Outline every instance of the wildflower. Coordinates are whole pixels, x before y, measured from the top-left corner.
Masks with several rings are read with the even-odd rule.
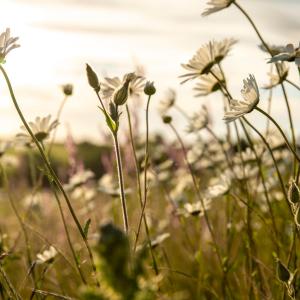
[[[269,53],[273,56],[277,55],[282,52],[284,52],[285,47],[281,45],[282,46],[272,45],[268,45],[268,49],[266,49],[265,45],[261,44],[260,46],[259,44],[259,48],[263,51]]]
[[[45,264],[43,263],[49,264],[53,262],[55,257],[57,254],[57,250],[52,246],[50,246],[49,250],[42,251],[44,252],[40,254],[37,254],[37,258],[36,263],[39,264]]]
[[[190,133],[197,132],[206,127],[208,127],[207,126],[209,122],[209,117],[208,113],[207,108],[203,105],[200,111],[192,116],[190,121],[188,125],[187,132]]]
[[[117,182],[113,180],[113,177],[109,174],[105,174],[99,179],[98,184],[98,190],[112,197],[117,197],[120,195],[120,191]],[[125,189],[125,191],[124,191],[126,195],[130,193],[131,191],[131,189]]]
[[[208,6],[202,14],[202,16],[206,16],[216,12],[224,9],[230,6],[234,1],[235,0],[210,0],[207,4]]]
[[[99,93],[101,88],[100,85],[97,74],[95,73],[91,67],[87,64],[86,65],[86,69],[89,85],[94,89],[96,93]]]
[[[189,80],[194,79],[204,74],[208,74],[211,70],[214,65],[220,63],[226,56],[229,52],[232,45],[236,43],[236,40],[232,39],[225,39],[222,41],[211,41],[203,46],[197,50],[196,54],[191,58],[187,64],[182,64],[182,67],[191,72],[180,76],[182,78],[188,78],[180,83],[184,83]]]
[[[254,76],[249,74],[249,78],[246,79],[242,82],[244,82],[244,86],[241,92],[243,99],[244,100],[237,100],[231,99],[230,102],[230,111],[226,112],[223,119],[224,119],[226,123],[228,123],[235,120],[248,113],[249,113],[255,108],[259,101],[259,92],[257,84]]]
[[[35,122],[29,122],[29,125],[35,138],[40,142],[42,142],[48,138],[49,138],[50,132],[55,129],[58,125],[58,120],[53,120],[55,121],[50,122],[51,117],[49,114],[48,116],[43,118],[39,117],[36,117]],[[21,128],[23,132],[18,134],[17,137],[18,138],[22,140],[27,144],[28,144],[32,143],[32,139],[28,132],[27,131],[26,127],[22,125]]]
[[[73,85],[71,84],[66,84],[62,86],[62,89],[65,96],[71,96],[73,93]]]
[[[293,181],[291,182],[288,191],[288,199],[292,204],[296,204],[300,202],[300,190],[297,184],[296,184],[295,180],[291,180]]]
[[[155,239],[151,240],[151,248],[153,249],[157,247],[157,246],[161,244],[167,239],[170,237],[170,233],[165,233],[158,235]]]
[[[294,61],[297,66],[300,67],[300,42],[299,45],[296,49],[293,44],[288,44],[283,50],[283,51],[273,57],[269,60],[269,64],[270,63],[281,61],[285,61],[292,62]]]
[[[269,72],[268,74],[270,79],[270,83],[263,86],[264,89],[270,89],[280,84],[287,78],[288,74],[289,71],[288,66],[286,63],[282,62],[277,64],[278,72],[272,73],[274,72]]]
[[[155,94],[156,93],[156,89],[154,85],[154,82],[147,81],[144,88],[144,93],[149,96],[151,96]]]
[[[8,27],[5,32],[3,32],[0,36],[0,64],[5,62],[5,59],[8,53],[12,50],[19,47],[21,46],[15,43],[18,39],[18,37],[15,38],[11,37],[10,36],[10,30]]]
[[[205,193],[205,198],[210,199],[216,198],[223,195],[227,194],[230,188],[231,183],[230,176],[222,176],[218,183],[215,184],[209,187]]]
[[[218,69],[214,69],[213,72],[215,76],[211,74],[203,75],[199,78],[200,81],[196,83],[196,85],[194,89],[198,93],[194,97],[199,97],[206,96],[212,93],[221,89],[222,87],[220,84],[221,81],[221,84],[225,83],[225,79],[223,77],[221,73]]]
[[[176,93],[173,89],[169,89],[166,94],[164,99],[160,101],[159,106],[159,111],[161,115],[162,115],[166,114],[169,109],[173,106],[174,106],[176,99]]]
[[[93,172],[90,170],[80,170],[72,176],[69,180],[68,184],[64,185],[67,190],[71,190],[75,189],[75,188],[83,185],[86,183],[95,176]]]
[[[200,201],[190,204],[192,203],[185,203],[184,206],[185,215],[188,216],[188,215],[195,216],[201,216],[204,214],[204,210],[206,210],[210,209],[211,204],[211,200],[207,199],[204,199],[204,207],[203,207],[201,202]]]
[[[123,79],[118,78],[120,77],[115,77],[111,78],[107,77],[104,78],[104,82],[101,83],[102,89],[101,88],[102,97],[105,99],[111,99],[116,90],[120,88],[126,80],[127,79],[129,74],[134,74],[135,73],[131,73],[124,75]],[[128,88],[130,97],[137,97],[143,92],[144,86],[144,77],[134,75],[134,76],[131,75],[131,79],[129,83],[129,87]]]

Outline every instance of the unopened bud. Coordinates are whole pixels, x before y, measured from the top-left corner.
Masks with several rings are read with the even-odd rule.
[[[291,203],[295,204],[300,202],[300,192],[299,188],[294,180],[293,179],[289,187],[288,194],[288,199]]]
[[[165,124],[170,124],[172,121],[172,117],[168,115],[164,115],[163,117],[162,115],[162,119]]]
[[[63,92],[66,96],[71,96],[73,93],[73,85],[71,84],[66,84],[62,86]]]
[[[155,94],[156,92],[156,88],[154,86],[154,82],[147,81],[144,88],[144,93],[149,96],[151,96]]]
[[[87,63],[86,65],[86,69],[89,85],[98,93],[100,90],[100,84],[97,75],[93,70]]]
[[[277,261],[277,275],[279,280],[283,282],[288,282],[290,278],[290,273],[286,266],[283,264],[281,262],[278,258]]]
[[[125,104],[129,96],[129,85],[132,80],[136,77],[134,73],[128,73],[125,77],[123,84],[118,88],[117,88],[113,94],[112,98],[114,103],[117,105],[121,105]]]

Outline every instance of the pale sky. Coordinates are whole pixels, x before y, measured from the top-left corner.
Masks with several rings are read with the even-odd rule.
[[[74,95],[66,105],[62,117],[58,136],[64,139],[67,123],[71,128],[76,140],[85,139],[98,140],[100,130],[105,130],[103,119],[97,108],[97,100],[87,83],[85,71],[85,62],[90,63],[99,75],[120,76],[133,70],[136,62],[144,66],[149,80],[154,81],[158,91],[151,104],[151,126],[153,130],[161,130],[163,126],[157,113],[158,102],[168,87],[174,88],[178,93],[178,103],[188,111],[192,112],[205,103],[211,109],[215,128],[221,135],[225,127],[222,118],[222,104],[220,96],[216,94],[205,99],[193,97],[193,82],[182,86],[178,78],[183,72],[180,63],[186,63],[200,46],[212,39],[218,40],[232,36],[239,41],[224,64],[232,94],[239,98],[243,80],[250,73],[254,74],[260,86],[268,82],[267,74],[269,66],[266,62],[267,55],[258,50],[259,42],[254,32],[240,12],[234,6],[205,18],[201,17],[206,1],[202,0],[1,0],[0,31],[4,31],[6,27],[10,27],[13,36],[19,36],[21,47],[10,54],[5,65],[13,84],[19,103],[29,121],[37,116],[56,115],[62,96],[60,85],[67,83],[75,84]],[[240,0],[239,2],[251,15],[262,32],[266,40],[273,44],[299,43],[300,18],[299,20],[300,0]],[[3,79],[0,77],[0,102],[1,120],[0,133],[2,137],[16,134],[21,124],[10,100]],[[287,126],[286,112],[280,89],[275,92],[273,111],[274,116],[280,119],[286,129]],[[297,128],[300,131],[300,93],[289,87],[288,91]],[[290,78],[299,84],[295,66],[291,64]],[[185,125],[179,115],[174,114],[176,122],[181,129]],[[262,106],[266,105],[267,93],[262,91]],[[252,119],[261,123],[254,113]]]

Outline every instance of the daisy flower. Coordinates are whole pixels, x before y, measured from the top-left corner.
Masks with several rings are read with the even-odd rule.
[[[95,174],[90,170],[81,170],[77,172],[69,179],[68,185],[67,183],[64,187],[68,190],[72,190],[87,183],[87,182],[95,177]]]
[[[282,52],[277,55],[276,55],[269,60],[269,64],[270,63],[281,61],[295,62],[298,67],[300,67],[300,42],[299,45],[296,49],[293,44],[289,44],[284,48]]]
[[[206,16],[224,9],[230,6],[234,1],[235,0],[209,0],[211,1],[207,2],[208,7],[206,8],[202,14],[202,16]]]
[[[122,79],[118,77],[105,77],[103,82],[101,82],[101,93],[103,98],[108,100],[111,99],[116,90],[122,86],[129,74],[135,74],[133,73],[129,73],[124,75]],[[129,96],[136,97],[138,97],[143,93],[144,85],[145,78],[143,77],[134,75],[134,78],[130,81],[129,86]]]
[[[29,122],[29,125],[36,139],[40,142],[42,142],[48,138],[49,138],[50,132],[55,129],[58,125],[59,124],[57,120],[50,122],[51,117],[49,114],[48,116],[43,118],[37,116],[34,122]],[[23,132],[18,134],[17,137],[25,143],[28,144],[32,143],[32,139],[25,126],[21,126],[21,128]]]
[[[254,76],[249,74],[249,78],[248,78],[243,81],[244,85],[243,89],[241,91],[241,95],[242,93],[243,100],[237,100],[231,99],[230,102],[230,109],[227,113],[226,111],[223,119],[227,123],[228,123],[237,119],[248,113],[249,113],[255,108],[259,101],[259,90]]]
[[[203,208],[202,203],[199,201],[196,202],[191,204],[192,203],[185,203],[184,206],[184,215],[189,216],[201,216],[204,214],[204,210],[208,210],[211,206],[211,200],[207,199],[204,199],[204,209]]]
[[[203,105],[200,111],[192,116],[190,121],[188,125],[187,132],[190,133],[196,132],[199,131],[207,126],[209,122],[209,117],[208,113],[207,108]]]
[[[5,32],[3,32],[0,36],[0,63],[4,63],[7,55],[10,51],[16,48],[20,47],[20,45],[16,44],[17,39],[18,41],[18,37],[17,37],[14,38],[10,36],[10,30],[8,27]]]
[[[171,89],[169,89],[166,94],[163,100],[160,101],[158,111],[159,109],[160,114],[162,115],[166,114],[169,109],[175,104],[176,100],[176,94],[175,90]]]
[[[280,84],[287,78],[289,70],[287,63],[281,62],[283,63],[277,63],[277,66],[278,72],[272,73],[274,72],[270,72],[268,73],[270,80],[269,84],[264,85],[263,88],[266,89],[270,89]]]
[[[195,88],[194,86],[194,90],[198,93],[194,95],[196,96],[194,97],[201,97],[206,96],[212,93],[221,89],[221,87],[219,81],[223,82],[221,83],[226,83],[221,73],[218,69],[214,69],[213,72],[216,75],[219,80],[218,80],[211,74],[203,75],[199,78],[199,82],[197,82]]]
[[[48,263],[49,264],[53,262],[55,257],[57,254],[57,250],[52,246],[50,246],[49,250],[46,250],[42,252],[44,253],[37,254],[37,258],[36,262],[37,264],[41,264]]]
[[[182,67],[190,72],[186,74],[181,75],[180,78],[187,78],[180,83],[184,83],[189,80],[194,79],[204,74],[208,74],[211,70],[214,65],[220,63],[230,51],[232,45],[234,45],[237,41],[233,39],[225,39],[222,41],[211,41],[203,46],[197,50],[196,54],[191,58],[187,64],[182,64]]]
[[[266,49],[266,47],[262,44],[261,43],[258,47],[263,51],[267,53],[269,53],[270,50],[272,56],[274,56],[280,54],[282,52],[284,52],[285,47],[281,45],[277,46],[279,45],[268,45],[268,48],[270,49]]]

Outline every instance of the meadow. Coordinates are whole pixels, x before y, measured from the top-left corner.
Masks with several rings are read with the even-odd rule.
[[[239,41],[231,37],[218,40],[212,39],[200,47],[190,59],[183,63],[178,82],[191,84],[199,101],[199,111],[191,112],[178,104],[176,91],[169,89],[162,100],[156,98],[156,82],[149,81],[142,67],[118,77],[101,77],[100,71],[83,61],[82,69],[100,117],[106,121],[101,144],[85,142],[76,143],[70,132],[62,144],[56,141],[62,113],[76,90],[71,83],[61,86],[62,101],[55,116],[39,116],[29,121],[22,111],[22,96],[14,92],[13,80],[6,70],[11,51],[20,51],[17,38],[7,28],[0,36],[0,71],[1,90],[7,89],[20,121],[20,131],[9,140],[0,141],[0,299],[154,300],[251,299],[300,299],[299,255],[300,213],[300,155],[296,132],[298,119],[293,119],[289,90],[300,92],[300,45],[274,45],[268,41],[244,8],[236,0],[210,0],[202,15],[206,17],[234,5],[248,22],[249,29],[256,33],[259,47],[266,57],[269,70],[264,83],[258,81],[253,73],[240,80],[241,92],[233,95],[228,85],[227,70],[222,64]],[[212,94],[217,98],[215,104],[223,107],[225,135],[217,134],[212,122],[213,110],[200,103],[201,99]],[[288,127],[272,116],[273,96],[275,92],[280,94],[282,113],[288,116]],[[149,113],[158,101],[162,127],[160,132],[152,131]],[[179,129],[173,112],[181,115],[186,125],[184,130]],[[254,110],[262,122],[250,121],[249,116]],[[289,70],[299,74],[296,81],[290,79]],[[256,126],[264,122],[264,128]]]

